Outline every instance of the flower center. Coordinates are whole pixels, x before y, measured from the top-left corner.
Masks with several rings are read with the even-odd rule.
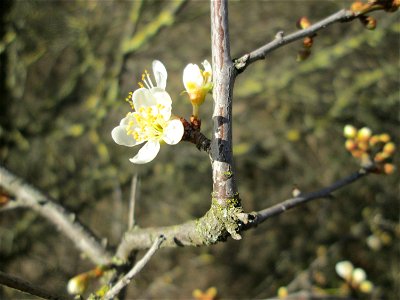
[[[129,123],[127,127],[127,134],[132,136],[138,143],[149,140],[160,140],[163,136],[163,132],[167,122],[164,119],[161,113],[165,106],[158,104],[156,106],[146,107],[141,107],[138,111],[131,113],[134,118]]]

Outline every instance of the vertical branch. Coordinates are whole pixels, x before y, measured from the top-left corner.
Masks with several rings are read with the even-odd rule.
[[[231,60],[228,24],[228,2],[225,0],[211,0],[211,27],[212,51],[213,73],[213,95],[214,101],[213,124],[213,133],[211,147],[211,152],[213,175],[213,196],[219,204],[225,206],[228,198],[229,200],[237,196],[237,189],[234,177],[232,147],[232,94],[236,71]]]

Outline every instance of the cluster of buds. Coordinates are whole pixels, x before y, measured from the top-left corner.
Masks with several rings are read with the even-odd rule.
[[[298,52],[297,61],[302,61],[306,59],[310,56],[311,52],[311,48],[313,44],[313,37],[315,37],[315,33],[313,36],[308,36],[304,38],[303,43],[303,49],[302,49]],[[307,17],[301,17],[296,23],[297,28],[302,30],[307,28],[311,26],[311,24]]]
[[[371,281],[367,280],[367,276],[365,271],[361,268],[354,268],[353,264],[349,261],[341,261],[336,264],[335,268],[336,272],[341,278],[345,280],[346,284],[353,290],[368,294],[372,292],[374,286]]]
[[[395,169],[394,165],[390,162],[396,149],[395,145],[391,140],[390,135],[386,133],[373,135],[371,129],[364,127],[358,130],[353,125],[346,125],[344,128],[344,135],[347,139],[345,143],[345,147],[355,158],[360,159],[361,166],[370,168],[374,166],[374,171],[378,173],[391,174],[393,173]]]
[[[100,267],[96,267],[96,268],[87,272],[82,273],[75,276],[68,281],[67,288],[68,293],[72,295],[79,295],[83,294],[86,290],[91,279],[92,280],[100,277],[104,275],[104,270]]]
[[[353,2],[350,8],[354,15],[358,17],[360,21],[366,29],[371,30],[375,30],[377,22],[376,19],[370,16],[366,15],[366,13],[376,10],[383,10],[387,12],[395,12],[400,6],[400,0],[371,0],[366,3],[361,1],[357,1]]]

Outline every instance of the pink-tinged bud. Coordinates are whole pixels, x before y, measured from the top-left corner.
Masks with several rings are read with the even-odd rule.
[[[356,137],[357,133],[357,129],[352,125],[346,125],[344,128],[343,133],[346,138],[348,138],[352,139]]]
[[[372,130],[367,127],[363,127],[358,131],[357,138],[361,141],[365,141],[365,142],[369,140],[369,139],[372,135]]]
[[[299,29],[305,29],[311,26],[311,22],[309,21],[307,17],[301,17],[296,23],[296,27]]]
[[[345,145],[346,150],[351,151],[349,152],[356,150],[357,148],[357,143],[353,140],[346,140]]]
[[[390,156],[395,152],[396,148],[395,144],[392,142],[390,142],[386,144],[385,145],[383,149],[383,152]]]
[[[386,163],[385,165],[384,163],[383,169],[384,173],[388,175],[393,174],[395,170],[395,166],[394,165],[390,163]]]

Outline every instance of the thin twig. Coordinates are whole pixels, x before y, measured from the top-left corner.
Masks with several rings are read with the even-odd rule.
[[[131,181],[131,187],[129,203],[128,220],[128,230],[132,229],[134,226],[136,222],[135,221],[135,207],[137,192],[137,190],[138,176],[136,172]]]
[[[240,72],[244,71],[245,68],[252,63],[258,60],[265,59],[266,55],[271,52],[285,45],[305,37],[312,36],[317,32],[335,23],[340,22],[344,22],[352,20],[360,16],[349,10],[343,9],[316,23],[305,29],[300,30],[285,36],[282,34],[277,35],[275,39],[261,47],[234,60],[234,64],[237,70]]]
[[[269,208],[260,211],[255,214],[255,219],[244,226],[249,229],[248,224],[251,227],[259,224],[272,217],[279,215],[284,212],[290,209],[315,199],[326,198],[332,197],[331,193],[358,180],[363,177],[370,173],[373,169],[372,168],[368,169],[363,168],[356,172],[344,178],[339,180],[331,185],[325,188],[303,195],[286,200]]]
[[[19,291],[45,299],[49,299],[53,300],[60,299],[70,299],[68,297],[53,294],[47,291],[40,287],[36,286],[31,283],[27,281],[11,275],[4,273],[0,271],[0,284],[4,285]]]
[[[133,277],[137,275],[149,261],[151,258],[159,248],[162,243],[165,239],[164,235],[160,235],[153,243],[149,250],[146,253],[141,260],[137,262],[135,266],[122,278],[108,291],[104,297],[104,299],[112,299],[117,296],[122,289],[129,284]]]
[[[88,256],[95,264],[106,264],[110,263],[112,259],[112,255],[105,250],[95,235],[91,232],[82,224],[78,220],[75,214],[68,211],[62,206],[53,201],[53,200],[25,182],[20,178],[13,174],[0,165],[0,185],[15,197],[15,200],[10,202],[14,207],[18,202],[18,206],[30,208],[34,210],[51,222],[75,244],[75,246]]]

